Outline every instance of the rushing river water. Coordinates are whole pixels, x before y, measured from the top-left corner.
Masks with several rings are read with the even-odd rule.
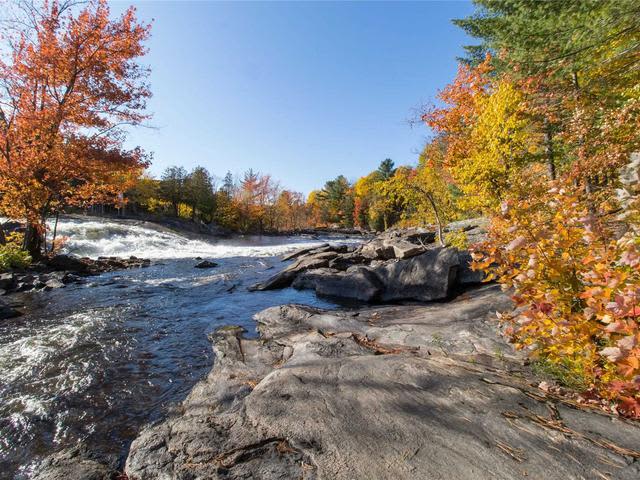
[[[278,237],[251,237],[220,240],[184,237],[163,229],[127,222],[80,220],[63,220],[58,227],[58,234],[68,237],[66,248],[70,253],[86,256],[138,256],[154,260],[150,268],[115,272],[87,278],[86,282],[50,292],[26,294],[20,299],[28,306],[24,316],[0,323],[0,478],[29,478],[33,465],[46,455],[81,442],[93,451],[123,459],[130,443],[144,424],[161,418],[172,404],[183,399],[194,384],[210,370],[213,360],[207,333],[224,324],[239,324],[254,333],[253,314],[269,306],[292,302],[323,306],[333,305],[309,293],[290,290],[248,293],[247,287],[283,266],[277,256],[306,244],[321,243],[319,239]],[[220,266],[209,270],[195,269],[196,257],[215,260]]]

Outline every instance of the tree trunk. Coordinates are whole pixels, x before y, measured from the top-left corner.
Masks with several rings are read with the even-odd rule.
[[[6,243],[6,237],[1,223],[0,225],[0,245],[5,245]]]
[[[434,216],[436,220],[437,238],[440,246],[444,247],[445,245],[443,234],[443,229],[442,224],[436,204],[431,195],[427,194],[427,198],[431,205],[434,212]]]
[[[23,247],[31,256],[35,260],[39,260],[42,256],[42,252],[43,236],[38,225],[29,222],[27,225],[24,238]]]
[[[57,229],[59,218],[59,211],[56,211],[55,221],[54,226],[52,237],[51,246],[51,250],[49,250],[53,253],[54,251],[56,235],[57,235]]]

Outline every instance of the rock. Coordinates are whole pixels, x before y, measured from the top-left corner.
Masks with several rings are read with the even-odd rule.
[[[393,249],[394,253],[394,257],[400,259],[404,259],[412,257],[420,254],[424,252],[425,248],[423,246],[414,244],[407,241],[397,241],[399,242],[394,242],[390,245]]]
[[[2,301],[0,301],[0,320],[8,319],[10,318],[14,318],[22,315],[22,313]]]
[[[77,257],[69,255],[59,254],[49,259],[48,264],[52,267],[57,270],[70,271],[80,273],[89,273],[89,263]]]
[[[382,283],[376,274],[371,271],[368,267],[361,266],[359,267],[352,267],[346,272],[341,272],[328,275],[323,275],[318,277],[315,282],[315,290],[318,295],[358,300],[368,302],[373,302],[377,300],[384,288]]]
[[[45,290],[50,290],[55,289],[62,288],[66,285],[63,282],[57,279],[51,279],[45,282],[44,286]]]
[[[384,291],[381,297],[383,301],[411,300],[429,301],[443,299],[448,296],[450,288],[455,281],[459,261],[456,249],[446,248],[436,248],[406,260],[399,260],[372,269],[384,284]]]
[[[470,285],[482,283],[486,276],[483,271],[476,271],[472,270],[470,265],[472,258],[468,251],[460,251],[458,254],[460,264],[457,275],[456,282],[460,285]]]
[[[358,253],[354,252],[349,252],[344,255],[341,255],[329,261],[329,268],[343,271],[348,269],[349,267],[362,264],[367,263],[368,259]]]
[[[198,263],[194,266],[194,268],[205,269],[217,267],[218,265],[217,263],[206,260],[205,260]]]
[[[285,288],[291,285],[297,275],[297,272],[285,270],[271,277],[265,281],[253,285],[248,288],[249,291],[258,291],[271,290],[276,289]]]
[[[315,246],[305,247],[294,251],[281,257],[281,261],[286,261],[294,259],[306,254],[314,250],[321,248],[328,247],[329,245],[327,242],[319,246]]]
[[[16,283],[16,278],[14,274],[9,272],[10,273],[4,273],[0,274],[0,289],[6,290],[6,291],[10,290],[14,288]]]
[[[387,244],[379,239],[375,239],[364,245],[363,245],[359,253],[363,256],[370,259],[379,259],[386,260],[395,258],[395,254],[393,246]]]
[[[311,255],[306,255],[298,259],[298,260],[264,282],[259,283],[249,287],[249,291],[256,291],[269,290],[289,287],[292,283],[298,274],[307,270],[327,267],[330,260],[338,256],[337,252],[329,251],[318,253]]]
[[[296,305],[272,307],[256,315],[261,338],[245,339],[241,327],[224,327],[211,336],[216,361],[209,376],[196,385],[175,415],[144,430],[132,444],[124,472],[132,479],[324,479],[482,479],[511,480],[522,477],[551,479],[594,478],[594,472],[621,480],[638,479],[638,464],[629,453],[636,455],[640,441],[640,428],[636,423],[580,408],[536,388],[539,383],[524,362],[524,356],[497,335],[495,311],[513,308],[508,298],[496,285],[473,290],[462,300],[425,306],[390,306],[348,311],[329,311]]]
[[[31,478],[35,480],[114,480],[118,475],[116,468],[117,459],[110,457],[93,454],[82,447],[77,447],[59,452],[48,457],[37,466],[35,473]]]
[[[352,299],[361,301],[372,302],[377,300],[383,288],[383,286],[378,277],[367,267],[362,266],[360,267],[352,267],[346,272],[339,272],[329,269],[317,269],[307,271],[299,275],[293,283],[293,287],[299,289],[314,289],[318,295],[331,297]]]

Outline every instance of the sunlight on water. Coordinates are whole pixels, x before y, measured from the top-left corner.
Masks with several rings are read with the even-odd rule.
[[[96,451],[121,457],[142,425],[165,414],[170,405],[183,399],[193,385],[209,371],[213,358],[207,334],[221,325],[238,324],[253,332],[252,314],[270,306],[286,303],[306,303],[321,307],[333,306],[330,302],[317,298],[311,293],[291,289],[250,293],[246,288],[276,272],[284,265],[277,256],[300,247],[320,244],[330,240],[307,237],[236,237],[225,239],[210,237],[188,238],[158,226],[125,221],[73,218],[59,221],[58,235],[66,237],[65,252],[83,256],[137,256],[154,260],[149,268],[113,272],[88,278],[82,283],[57,290],[23,295],[27,308],[26,315],[0,323],[0,476],[9,471],[8,478],[26,479],[34,465],[46,455],[81,441]],[[195,269],[196,256],[215,260],[219,267],[205,270]],[[353,239],[331,239],[331,243],[354,243]]]

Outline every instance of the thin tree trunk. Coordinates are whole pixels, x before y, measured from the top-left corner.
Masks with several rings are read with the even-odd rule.
[[[442,224],[438,210],[434,200],[430,194],[427,194],[427,198],[431,205],[434,212],[434,216],[436,220],[437,236],[438,241],[441,246],[445,246],[443,235],[443,229]]]
[[[24,238],[23,247],[31,256],[35,260],[42,258],[42,249],[43,237],[41,233],[38,225],[28,222],[27,225]]]
[[[55,220],[52,238],[50,251],[53,253],[54,251],[56,235],[57,235],[57,229],[59,218],[59,211],[56,211]]]
[[[5,245],[6,243],[6,238],[2,224],[0,224],[0,245]]]

